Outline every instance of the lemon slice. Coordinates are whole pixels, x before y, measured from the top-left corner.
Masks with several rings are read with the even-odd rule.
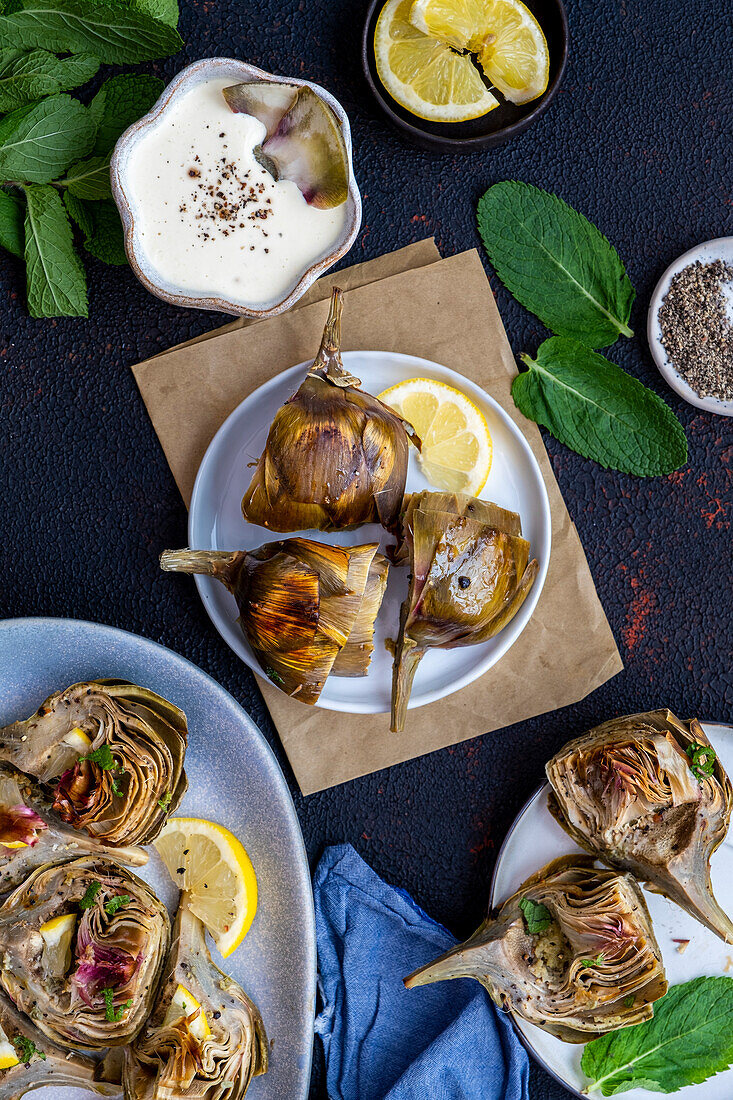
[[[375,59],[379,79],[395,101],[417,117],[440,122],[460,122],[479,117],[498,106],[498,101],[485,85],[470,56],[457,53],[443,42],[416,29],[409,21],[412,0],[388,0],[377,20],[374,41]]]
[[[241,942],[252,923],[257,907],[257,881],[251,861],[240,841],[225,828],[209,821],[192,818],[174,818],[169,820],[154,844],[173,879],[182,891],[186,891],[189,910],[202,921],[212,936],[222,956],[229,956]]]
[[[178,984],[165,1018],[164,1022],[166,1026],[179,1020],[183,1017],[190,1017],[197,1009],[199,1014],[189,1021],[187,1025],[191,1034],[202,1043],[211,1033],[207,1018],[199,1002],[187,988],[182,985]]]
[[[8,1038],[4,1030],[0,1026],[0,1070],[4,1070],[10,1068],[19,1064],[20,1060],[17,1056],[15,1049],[13,1045]]]
[[[438,381],[422,378],[413,378],[397,384],[379,395],[379,399],[392,408],[413,425],[422,442],[419,464],[428,481],[437,488],[452,492],[461,492],[475,496],[481,491],[488,477],[492,460],[492,441],[486,420],[479,408],[462,392]]]
[[[44,943],[42,961],[49,971],[55,977],[61,977],[68,972],[71,961],[71,946],[77,923],[77,915],[72,913],[58,916],[44,923],[39,930]]]
[[[544,93],[549,82],[549,51],[545,36],[537,20],[521,0],[414,0],[410,14],[410,20],[415,29],[450,47],[469,51],[476,56],[488,79],[513,103],[520,104],[530,102]]]
[[[74,727],[63,739],[64,743],[80,754],[86,754],[91,746],[92,742],[86,733],[79,727]]]

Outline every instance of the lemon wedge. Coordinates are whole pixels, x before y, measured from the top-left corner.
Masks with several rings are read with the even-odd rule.
[[[392,408],[413,425],[422,442],[419,464],[428,481],[437,488],[451,492],[461,492],[475,496],[482,490],[490,471],[493,453],[491,436],[484,414],[464,393],[441,382],[424,378],[413,378],[397,384],[379,395],[379,399]]]
[[[15,1049],[13,1045],[8,1038],[4,1030],[0,1026],[0,1070],[8,1069],[19,1064],[20,1060],[17,1056]]]
[[[191,818],[174,818],[169,820],[154,844],[171,876],[181,890],[186,892],[189,910],[201,920],[212,936],[222,956],[227,958],[241,942],[253,921],[257,906],[257,880],[249,856],[237,838],[224,827],[206,820]]]
[[[58,916],[44,923],[39,930],[44,943],[42,959],[43,964],[54,977],[61,977],[68,972],[71,961],[71,946],[77,923],[77,915],[72,913]]]
[[[198,1015],[188,1021],[188,1028],[191,1034],[202,1043],[211,1033],[207,1018],[199,1002],[188,989],[181,984],[178,984],[165,1018],[164,1022],[166,1026],[179,1020],[184,1017],[189,1017],[198,1009]]]
[[[79,727],[74,727],[63,739],[64,743],[80,754],[86,754],[91,746],[92,742],[86,733]]]
[[[375,29],[374,46],[377,71],[380,80],[392,98],[411,113],[421,118],[439,122],[460,122],[479,117],[498,106],[498,101],[485,85],[470,56],[459,54],[437,38],[425,34],[410,23],[412,0],[389,0],[380,13]]]
[[[480,65],[489,80],[507,99],[516,104],[528,103],[543,94],[549,82],[549,51],[546,39],[538,21],[521,0],[414,0],[410,13],[410,20],[415,29],[447,46],[468,51],[477,57]]]

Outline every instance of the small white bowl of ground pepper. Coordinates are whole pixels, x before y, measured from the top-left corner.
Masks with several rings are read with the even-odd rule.
[[[670,386],[691,405],[722,415],[733,416],[733,236],[708,241],[686,252],[668,267],[656,287],[650,303],[647,329],[650,348],[660,372]]]

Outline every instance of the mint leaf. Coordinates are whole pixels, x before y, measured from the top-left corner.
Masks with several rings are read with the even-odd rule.
[[[54,188],[49,186],[29,185],[24,188],[27,201],[25,225],[25,252],[28,306],[31,316],[36,318],[64,316],[88,316],[88,305],[84,270],[73,246],[72,230],[60,196]]]
[[[80,229],[86,238],[92,235],[94,229],[92,216],[89,208],[86,203],[65,191],[63,195],[63,203],[69,215]]]
[[[26,49],[39,47],[59,52],[90,53],[105,63],[117,64],[136,63],[168,56],[179,51],[183,43],[175,28],[116,0],[23,0],[22,7],[15,14],[0,16],[0,47]]]
[[[29,1065],[34,1056],[46,1061],[46,1054],[37,1048],[33,1041],[24,1036],[20,1035],[11,1040],[16,1048],[20,1062]]]
[[[94,120],[86,107],[68,95],[53,95],[30,108],[24,108],[9,115],[0,122],[0,180],[36,183],[48,183],[90,151],[95,139]]]
[[[117,209],[113,202],[99,202],[91,205],[89,209],[92,223],[92,231],[86,237],[84,246],[89,253],[106,264],[119,266],[127,264],[127,258],[124,246],[124,236],[122,226]]]
[[[581,1063],[582,1070],[591,1080],[588,1090],[599,1089],[605,1097],[634,1088],[644,1088],[660,1092],[673,1092],[687,1085],[699,1083],[724,1070],[733,1062],[733,979],[728,977],[702,977],[670,988],[665,996],[655,1002],[653,1018],[641,1024],[612,1032],[587,1044],[583,1052]]]
[[[0,245],[15,256],[21,258],[24,254],[24,231],[25,207],[20,197],[0,188]]]
[[[94,880],[89,883],[84,894],[79,903],[79,907],[82,911],[95,907],[97,895],[102,888],[102,884],[99,880]]]
[[[540,932],[544,932],[549,928],[552,923],[552,914],[545,904],[544,906],[541,901],[532,901],[532,898],[522,898],[519,904],[519,908],[521,909],[525,927],[530,936],[537,936]]]
[[[96,200],[111,198],[110,171],[110,156],[95,156],[79,162],[71,167],[63,178],[56,181],[57,186],[66,188],[73,195],[81,199]]]
[[[99,62],[96,58],[86,55],[61,59],[45,50],[40,49],[27,52],[11,51],[0,56],[0,113],[9,112],[41,98],[77,87],[91,79],[99,69]]]
[[[478,227],[489,258],[497,274],[515,298],[556,334],[574,338],[592,348],[605,347],[615,342],[619,335],[632,336],[628,323],[635,293],[618,254],[596,227],[557,196],[530,185],[514,181],[506,181],[491,186],[478,203]]]
[[[111,153],[118,138],[130,125],[148,111],[159,97],[164,87],[163,81],[158,78],[142,74],[127,74],[113,77],[105,82],[92,100],[89,109],[97,125],[97,134],[94,150],[95,154],[102,155]]]
[[[687,445],[683,428],[666,403],[640,382],[600,355],[574,340],[559,336],[549,338],[538,349],[536,361],[526,354],[520,357],[530,370],[517,376],[512,385],[512,396],[521,413],[543,426],[556,438],[574,451],[607,467],[642,476],[666,475],[687,462]]]
[[[127,5],[135,10],[142,12],[154,18],[170,25],[176,28],[179,18],[179,7],[178,0],[123,0]]]
[[[115,896],[104,903],[104,908],[107,915],[112,916],[121,908],[129,904],[132,899],[130,895],[126,894]]]

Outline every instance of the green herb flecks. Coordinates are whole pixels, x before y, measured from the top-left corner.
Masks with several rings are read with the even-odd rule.
[[[284,681],[277,671],[271,668],[266,668],[265,672],[268,678],[273,682],[279,685],[283,685]]]
[[[108,744],[106,742],[97,749],[81,757],[81,760],[89,761],[97,764],[104,771],[115,773],[122,775],[126,774],[124,767],[116,761]],[[111,777],[111,785],[114,794],[120,797],[124,795],[124,791],[119,785],[113,774]]]
[[[690,768],[694,776],[701,782],[704,778],[712,775],[715,767],[716,753],[711,746],[694,742],[686,747],[686,753],[690,761]]]
[[[46,1060],[46,1054],[37,1048],[35,1043],[31,1040],[24,1036],[20,1035],[15,1037],[12,1041],[18,1053],[19,1060],[26,1065],[29,1065],[33,1058],[36,1057],[42,1060]]]
[[[102,883],[97,880],[93,880],[87,887],[85,893],[79,903],[80,910],[86,910],[91,908],[95,905],[97,896],[102,887]]]
[[[129,904],[132,899],[130,895],[124,894],[115,896],[104,903],[104,908],[107,915],[112,916],[121,908]]]
[[[123,1018],[126,1012],[132,1005],[132,999],[128,1000],[115,1009],[114,1003],[114,990],[109,987],[102,990],[105,1006],[105,1019],[109,1022],[120,1022]]]
[[[527,933],[531,935],[536,935],[546,930],[550,925],[552,921],[552,915],[546,906],[527,897],[520,899],[519,907],[522,912]]]
[[[623,1002],[624,1007],[629,1008],[633,1007],[635,1001],[635,997],[632,993],[623,998]]]
[[[170,806],[172,798],[172,792],[169,790],[165,792],[162,798],[158,800],[158,804],[160,808],[164,811],[168,810]]]
[[[582,968],[589,968],[601,964],[604,960],[604,955],[602,951],[595,957],[581,959],[580,962]]]

